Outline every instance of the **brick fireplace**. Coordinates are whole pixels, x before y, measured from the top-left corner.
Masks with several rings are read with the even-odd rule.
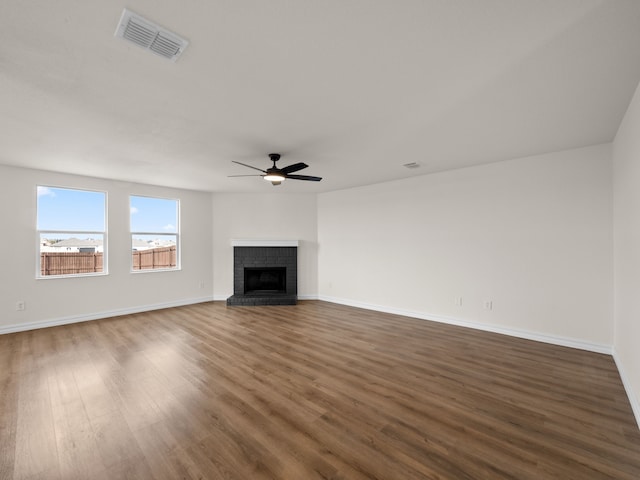
[[[234,294],[227,299],[227,306],[278,305],[295,305],[297,301],[297,256],[298,240],[232,240],[234,259]]]

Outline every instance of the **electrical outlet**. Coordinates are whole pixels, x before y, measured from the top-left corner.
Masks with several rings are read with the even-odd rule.
[[[462,306],[463,302],[463,301],[462,297],[456,297],[455,300],[455,305],[458,306]]]
[[[24,311],[26,308],[26,302],[21,300],[16,303],[16,311]]]
[[[483,303],[485,311],[486,310],[492,310],[492,301],[490,300],[485,300]]]
[[[205,287],[205,283],[204,281],[200,281],[199,283],[199,287],[200,289],[204,289]]]

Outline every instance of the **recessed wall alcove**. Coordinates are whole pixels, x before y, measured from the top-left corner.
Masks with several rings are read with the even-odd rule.
[[[298,240],[232,240],[234,263],[233,273],[234,277],[234,294],[227,299],[227,306],[278,305],[295,305],[297,301],[297,256]]]

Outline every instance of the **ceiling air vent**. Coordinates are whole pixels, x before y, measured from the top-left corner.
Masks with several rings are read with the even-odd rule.
[[[114,36],[120,37],[165,58],[175,61],[182,53],[188,45],[188,41],[131,11],[124,9],[119,23]]]
[[[404,167],[411,169],[419,168],[420,166],[421,165],[415,162],[411,162],[409,163],[403,164]]]

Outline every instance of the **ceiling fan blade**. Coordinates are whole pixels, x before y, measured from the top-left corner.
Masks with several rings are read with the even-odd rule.
[[[302,180],[311,181],[321,181],[322,177],[311,176],[305,175],[286,175],[287,180],[288,179]]]
[[[248,174],[244,175],[233,175],[227,176],[228,178],[235,177],[264,177],[264,175],[252,174]]]
[[[236,161],[234,161],[232,160],[233,163],[239,164],[252,169],[260,171],[264,173],[268,173],[266,171],[253,166]]]
[[[282,172],[286,174],[292,173],[303,169],[308,167],[308,165],[304,163],[300,162],[300,163],[293,164],[288,166],[281,169]]]

